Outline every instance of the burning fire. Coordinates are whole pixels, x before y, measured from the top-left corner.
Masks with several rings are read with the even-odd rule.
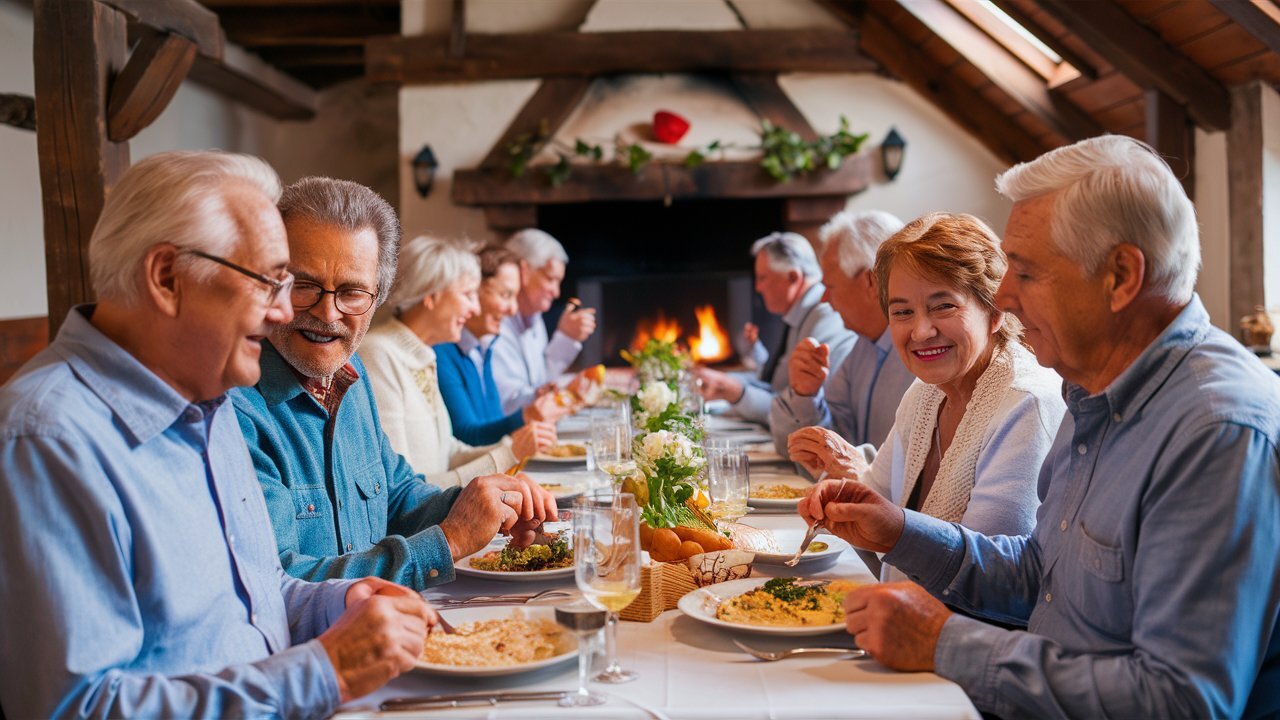
[[[700,362],[716,362],[728,358],[732,352],[728,336],[718,322],[712,306],[708,305],[694,309],[698,324],[698,335],[687,338],[692,358]],[[678,342],[683,331],[679,322],[666,317],[660,308],[654,320],[642,320],[638,323],[631,344],[632,350],[639,350],[650,338],[673,343]]]

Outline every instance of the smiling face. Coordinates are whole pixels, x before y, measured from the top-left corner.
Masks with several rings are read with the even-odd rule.
[[[785,315],[804,291],[804,280],[802,274],[796,269],[780,271],[771,268],[766,252],[762,251],[756,255],[754,266],[755,290],[760,294],[768,312],[777,315]]]
[[[423,306],[426,312],[426,319],[422,326],[429,328],[430,334],[423,340],[428,344],[437,344],[447,342],[459,342],[462,330],[470,318],[476,316],[480,309],[477,296],[480,283],[477,275],[463,277],[443,290],[423,299]]]
[[[503,319],[517,313],[517,297],[520,287],[519,270],[516,264],[507,263],[500,266],[492,277],[487,278],[481,282],[479,292],[479,312],[466,323],[467,328],[476,338],[499,333]]]
[[[973,297],[931,278],[923,277],[908,266],[898,265],[890,269],[888,285],[888,313],[891,336],[898,353],[910,371],[925,383],[969,393],[989,361],[996,342],[994,335],[1000,326],[1002,315],[993,316]]]
[[[528,314],[547,312],[553,303],[560,295],[562,282],[565,275],[565,264],[557,260],[551,260],[541,267],[530,267],[527,262],[522,262],[520,274],[522,283],[519,296],[519,308],[521,313]]]
[[[372,228],[351,231],[302,219],[293,219],[285,224],[288,236],[291,269],[298,281],[310,281],[327,290],[356,289],[377,293],[378,238]],[[272,343],[294,368],[308,377],[329,377],[347,363],[360,344],[374,315],[373,309],[359,316],[348,316],[337,310],[334,294],[327,294],[312,308],[296,311],[293,321],[274,329],[270,335]]]

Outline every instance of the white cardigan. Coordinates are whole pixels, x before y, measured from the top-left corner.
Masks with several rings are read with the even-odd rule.
[[[395,317],[389,317],[376,324],[367,334],[359,351],[371,383],[383,428],[393,448],[407,459],[414,470],[425,475],[428,482],[443,487],[464,485],[477,476],[502,472],[516,462],[505,437],[501,443],[484,447],[472,447],[455,438],[447,409],[439,393],[435,351]]]
[[[955,435],[943,457],[935,481],[920,510],[926,514],[959,524],[987,535],[1025,535],[1034,528],[1039,501],[1037,479],[1066,410],[1061,393],[1061,379],[1055,372],[1039,365],[1032,354],[1015,341],[1008,350],[998,353],[980,378]],[[917,380],[905,393],[897,411],[895,424],[862,481],[900,506],[906,505],[931,449],[938,409],[945,395],[940,388]],[[886,565],[880,571],[882,581],[906,580],[906,575]]]

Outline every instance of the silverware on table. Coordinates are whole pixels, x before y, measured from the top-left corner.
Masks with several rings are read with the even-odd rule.
[[[735,645],[748,654],[762,661],[771,662],[795,656],[810,654],[819,655],[823,654],[832,655],[848,655],[852,658],[862,658],[867,657],[867,652],[861,648],[843,647],[808,647],[794,648],[775,652],[759,650],[745,645],[737,640],[733,640]]]
[[[576,593],[563,589],[549,589],[537,593],[490,595],[481,595],[468,598],[428,600],[433,606],[443,609],[488,605],[523,604],[535,603],[545,600],[558,600],[570,598]]]
[[[783,563],[789,567],[794,567],[799,563],[802,556],[807,550],[817,534],[824,532],[828,532],[821,522],[817,522],[810,526],[807,530],[798,549],[792,558]],[[841,478],[841,484],[834,499],[839,499],[847,482],[847,478]],[[815,483],[820,483],[827,477],[828,473],[824,470],[819,476]]]
[[[463,707],[492,706],[506,702],[551,701],[558,701],[571,693],[568,691],[516,691],[512,692],[474,692],[415,697],[406,697],[390,699],[381,703],[379,709],[383,711],[414,711]]]

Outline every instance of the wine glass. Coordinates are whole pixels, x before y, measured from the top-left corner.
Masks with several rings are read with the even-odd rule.
[[[558,623],[574,633],[578,639],[578,688],[575,693],[564,696],[558,703],[562,706],[591,706],[605,703],[608,699],[601,694],[590,692],[587,688],[587,682],[595,640],[606,621],[606,611],[586,602],[580,600],[555,607],[555,618]]]
[[[726,525],[736,521],[748,512],[747,504],[750,486],[748,457],[743,449],[726,440],[706,441],[704,448],[707,459],[707,489],[711,501],[706,511],[717,523]]]
[[[591,450],[595,467],[611,476],[616,483],[636,472],[636,464],[632,457],[632,435],[627,413],[611,410],[592,417],[591,432]]]
[[[616,641],[617,614],[640,594],[640,579],[639,510],[634,496],[628,493],[596,493],[578,498],[573,509],[575,575],[576,585],[590,604],[607,611],[606,638],[606,668],[593,679],[605,683],[626,683],[638,677],[635,672],[622,669],[617,662]]]

